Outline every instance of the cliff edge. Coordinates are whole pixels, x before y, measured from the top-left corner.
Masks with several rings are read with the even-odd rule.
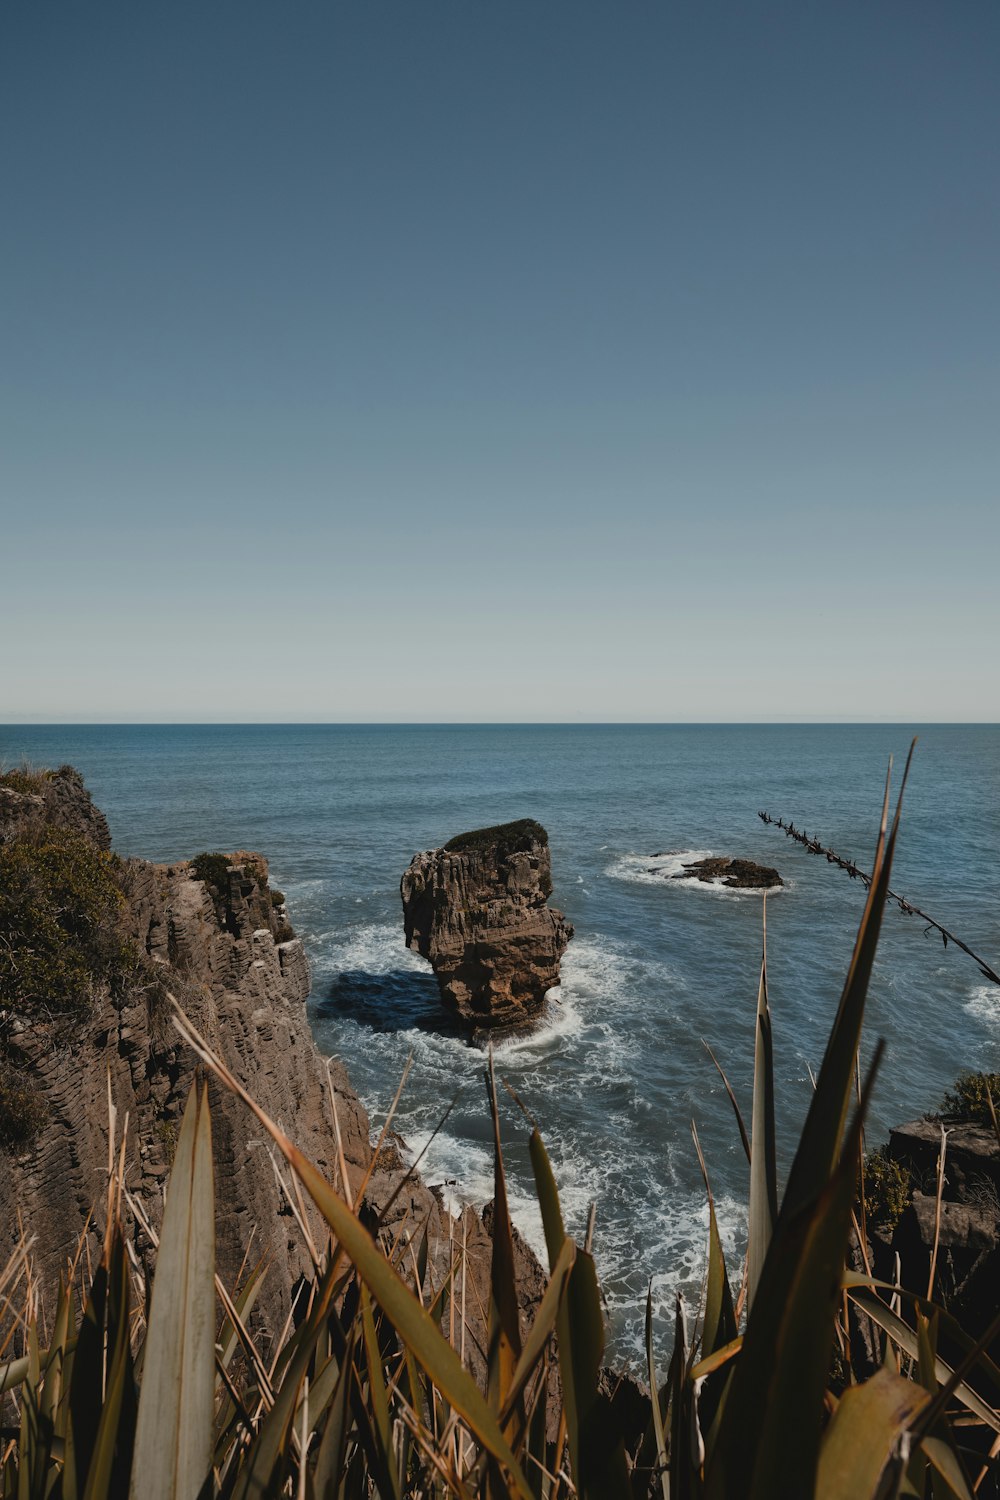
[[[135,1252],[154,1264],[156,1234],[183,1106],[196,1073],[195,1061],[172,1024],[172,995],[264,1112],[280,1124],[330,1181],[339,1182],[336,1128],[340,1132],[352,1195],[373,1163],[370,1123],[339,1059],[323,1059],[313,1043],[304,1003],[309,990],[308,964],[262,855],[246,851],[206,854],[170,865],[111,854],[107,825],[75,770],[0,775],[0,1264],[17,1238],[19,1218],[32,1237],[36,1283],[47,1300],[85,1237],[97,1259],[109,1158],[109,1101],[116,1113],[118,1145],[126,1128],[126,1186],[139,1211],[126,1213]],[[309,1270],[308,1253],[264,1131],[245,1105],[209,1077],[215,1155],[217,1264],[223,1282],[233,1287],[246,1257],[270,1263],[255,1315],[260,1332],[278,1336],[289,1313],[295,1282]],[[390,1205],[382,1226],[389,1238],[426,1233],[436,1285],[449,1274],[454,1244],[465,1245],[471,1282],[468,1344],[472,1368],[483,1371],[491,1243],[483,1218],[470,1208],[454,1222],[428,1186],[408,1174],[397,1152],[388,1149],[373,1166],[365,1203],[371,1224]],[[517,1268],[524,1313],[538,1305],[545,1279],[530,1249],[518,1241]],[[305,1204],[317,1245],[328,1232]]]

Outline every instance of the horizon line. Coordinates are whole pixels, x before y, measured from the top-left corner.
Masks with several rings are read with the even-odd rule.
[[[396,728],[404,729],[463,728],[572,728],[795,727],[925,726],[930,727],[998,727],[1000,720],[933,719],[901,716],[888,718],[821,717],[740,719],[646,719],[473,720],[429,719],[425,720],[361,719],[312,720],[174,719],[165,720],[121,719],[64,720],[60,719],[0,720],[0,730],[63,728],[83,729],[116,728]]]

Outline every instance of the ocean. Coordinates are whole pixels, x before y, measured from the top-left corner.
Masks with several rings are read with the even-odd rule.
[[[414,1061],[396,1122],[412,1150],[421,1151],[449,1108],[421,1169],[454,1203],[492,1197],[491,1151],[483,1080],[484,1056],[448,1026],[427,964],[404,948],[398,880],[413,854],[473,827],[530,815],[550,833],[555,896],[577,929],[542,1026],[496,1050],[496,1065],[542,1130],[559,1183],[568,1227],[582,1237],[591,1201],[597,1206],[594,1246],[609,1316],[611,1354],[637,1360],[649,1284],[665,1343],[677,1290],[696,1304],[704,1271],[707,1212],[690,1126],[696,1122],[727,1246],[738,1254],[745,1234],[746,1166],[732,1114],[705,1044],[724,1066],[748,1116],[762,913],[761,896],[664,878],[688,857],[729,853],[777,866],[787,884],[768,898],[768,966],[774,1031],[779,1162],[787,1167],[840,992],[864,898],[862,886],[757,819],[766,808],[870,869],[888,756],[896,756],[897,780],[912,732],[919,736],[892,885],[999,967],[1000,938],[1000,726],[1,726],[0,762],[77,765],[108,818],[118,851],[155,860],[182,859],[202,850],[248,848],[265,852],[313,968],[310,1017],[319,1047],[342,1057],[376,1125],[383,1119],[408,1057]],[[866,1046],[888,1043],[868,1127],[869,1144],[884,1140],[888,1127],[934,1107],[959,1070],[1000,1067],[1000,994],[968,957],[893,907],[888,911],[869,1003]],[[523,1116],[503,1089],[501,1101],[513,1218],[528,1239],[540,1247]]]

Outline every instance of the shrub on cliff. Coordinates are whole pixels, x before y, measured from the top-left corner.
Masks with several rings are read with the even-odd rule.
[[[994,1110],[1000,1116],[1000,1073],[966,1072],[958,1077],[953,1089],[945,1095],[940,1113],[943,1118],[978,1124],[989,1127],[993,1126],[993,1114],[990,1108],[990,1099]]]
[[[88,1010],[95,987],[104,984],[115,986],[125,980],[134,967],[135,953],[120,929],[123,900],[117,879],[117,860],[80,833],[46,827],[39,836],[17,838],[0,850],[0,1007],[35,1013],[79,1015]]]
[[[894,1230],[910,1200],[910,1176],[904,1167],[888,1155],[883,1146],[866,1154],[864,1161],[864,1211],[868,1225],[889,1232]]]
[[[23,794],[38,794],[42,789],[46,781],[50,780],[53,772],[46,770],[37,770],[25,764],[19,767],[0,773],[0,787]]]
[[[548,835],[544,827],[535,820],[526,818],[499,825],[494,825],[466,832],[451,839],[444,847],[448,852],[478,852],[495,848],[498,857],[504,858],[514,853],[527,851],[535,844],[548,845]]]
[[[201,880],[214,892],[224,895],[228,891],[230,860],[229,854],[203,852],[193,857],[190,862],[191,868],[197,879]]]

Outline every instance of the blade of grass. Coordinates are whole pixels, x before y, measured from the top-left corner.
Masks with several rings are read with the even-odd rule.
[[[840,1399],[824,1439],[816,1479],[815,1500],[867,1500],[877,1494],[879,1481],[894,1451],[916,1415],[930,1398],[920,1386],[884,1367],[862,1385],[849,1388]]]
[[[900,823],[901,809],[916,740],[910,746],[891,831],[887,837],[890,768],[887,777],[871,881],[845,984],[787,1184],[780,1214],[794,1215],[814,1196],[817,1184],[828,1182],[837,1162],[849,1108],[868,987],[878,941]]]
[[[493,1061],[491,1051],[486,1075],[487,1091],[493,1131],[494,1161],[494,1191],[487,1363],[488,1374],[487,1391],[491,1406],[497,1410],[505,1407],[521,1351],[521,1342],[512,1228],[509,1216]],[[509,1442],[513,1439],[513,1429],[505,1424],[505,1432]],[[524,1422],[523,1406],[519,1413],[521,1427]]]
[[[766,895],[763,902],[763,929],[762,952],[756,1011],[753,1093],[751,1127],[747,1307],[752,1307],[777,1215],[777,1188],[772,1031],[767,988]]]
[[[131,1500],[187,1500],[198,1495],[212,1464],[215,1369],[215,1233],[211,1127],[207,1088],[199,1099],[196,1085],[187,1100],[168,1188],[146,1344],[130,1492]]]
[[[793,1216],[782,1213],[777,1224],[727,1395],[725,1412],[708,1465],[706,1492],[708,1500],[726,1500],[736,1492],[751,1500],[812,1494],[823,1424],[823,1406],[856,1182],[856,1158],[862,1123],[881,1053],[879,1046],[851,1130],[833,1174]]]

